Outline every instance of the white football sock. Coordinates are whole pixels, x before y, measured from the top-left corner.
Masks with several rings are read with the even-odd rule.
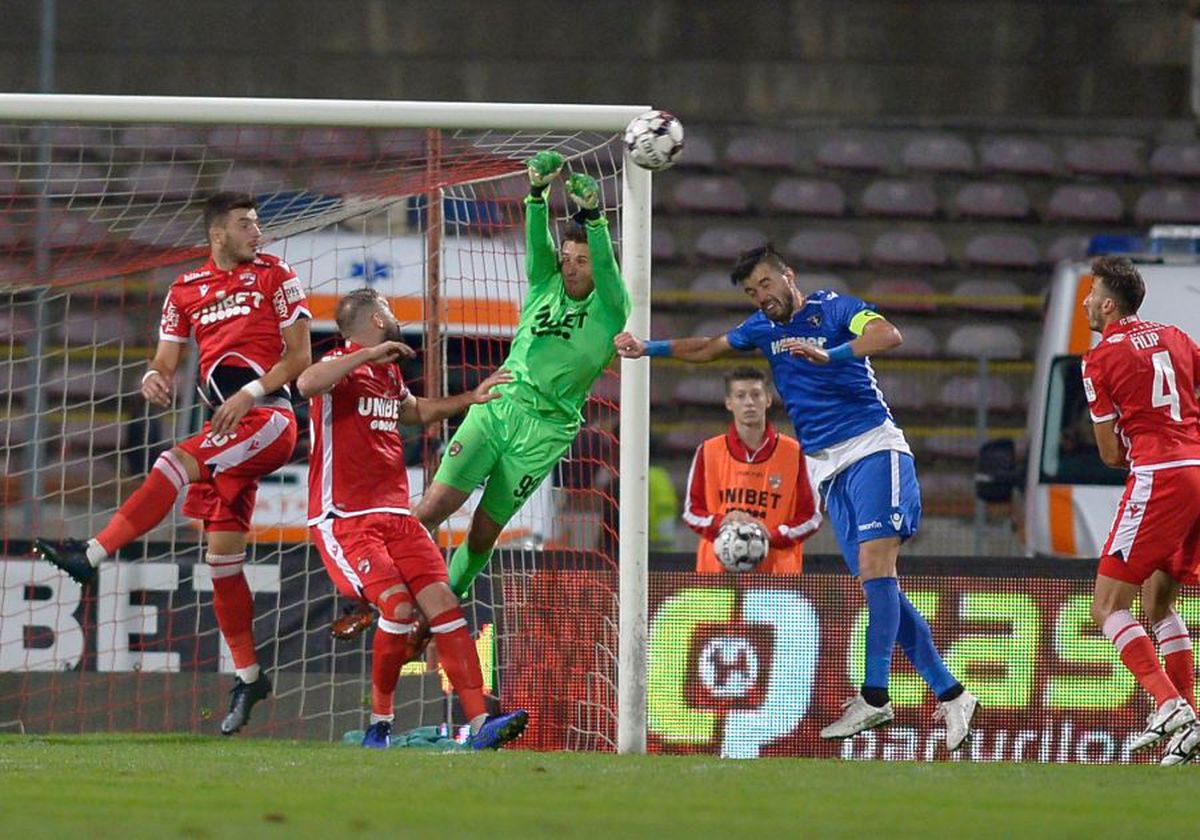
[[[93,567],[97,567],[103,560],[108,559],[109,554],[95,538],[88,540],[86,557]]]
[[[260,674],[260,667],[256,662],[254,665],[236,669],[236,676],[246,683],[252,683],[256,682]]]
[[[487,714],[480,714],[470,721],[470,730],[472,735],[477,734],[487,718]]]

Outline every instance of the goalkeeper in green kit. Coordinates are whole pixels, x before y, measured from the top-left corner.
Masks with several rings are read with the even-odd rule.
[[[494,545],[506,525],[570,447],[581,426],[581,412],[592,386],[614,356],[613,338],[623,330],[631,305],[619,271],[595,179],[578,172],[567,178],[565,189],[578,208],[557,252],[550,232],[547,191],[563,166],[563,157],[555,151],[542,151],[527,162],[531,188],[525,200],[527,296],[504,368],[513,374],[513,382],[498,387],[502,398],[472,406],[446,449],[438,471],[413,513],[432,531],[461,506],[476,487],[487,482],[466,538],[451,555],[450,586],[461,599],[489,560]]]

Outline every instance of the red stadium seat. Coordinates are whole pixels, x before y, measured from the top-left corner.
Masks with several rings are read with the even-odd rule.
[[[769,208],[774,212],[833,217],[841,216],[845,213],[846,199],[842,187],[832,181],[794,178],[784,178],[776,183],[772,189],[768,199]]]
[[[767,235],[753,228],[721,226],[704,229],[697,239],[695,249],[698,256],[704,259],[723,261],[734,260],[744,251],[760,246],[767,242]]]
[[[883,310],[913,312],[932,312],[938,308],[933,298],[935,291],[930,283],[917,279],[881,279],[872,283],[867,289],[864,296],[867,300],[878,304]]]
[[[296,143],[296,153],[298,157],[311,160],[326,161],[364,161],[373,158],[370,136],[365,130],[340,127],[309,127],[300,130]]]
[[[1200,190],[1170,187],[1152,189],[1142,194],[1138,199],[1134,210],[1135,220],[1140,224],[1167,223],[1200,223]]]
[[[685,131],[684,148],[677,160],[675,166],[684,169],[698,168],[703,169],[716,169],[718,164],[718,156],[713,142],[705,135],[692,130]]]
[[[872,246],[871,257],[874,262],[881,265],[912,267],[939,267],[947,264],[948,258],[946,247],[937,234],[931,231],[893,231],[881,235]]]
[[[975,171],[976,165],[974,153],[969,144],[958,136],[947,134],[930,134],[912,138],[905,145],[901,154],[901,162],[906,168],[917,171],[953,174],[967,174]]]
[[[188,200],[194,194],[200,173],[191,165],[175,163],[149,163],[134,166],[129,169],[122,180],[117,182],[118,188],[122,187],[132,195],[163,200]]]
[[[816,154],[816,161],[819,166],[831,169],[862,171],[882,171],[889,167],[888,149],[882,140],[876,137],[854,134],[841,134],[829,138],[820,144]]]
[[[992,219],[1010,219],[1017,220],[1027,218],[1030,213],[1030,203],[1023,188],[1015,184],[978,182],[965,185],[959,189],[954,198],[954,209],[958,215],[969,218]]]
[[[723,293],[728,294],[735,293],[740,295],[742,291],[732,285],[729,271],[707,271],[696,276],[687,287],[690,292],[701,293]]]
[[[219,181],[219,189],[224,191],[245,192],[253,194],[273,193],[285,190],[289,187],[282,172],[269,168],[240,165],[236,165],[222,175]]]
[[[728,165],[762,169],[791,170],[795,168],[799,157],[799,149],[797,137],[794,132],[776,132],[751,131],[744,133],[740,133],[730,141],[725,150],[725,160]]]
[[[864,214],[890,217],[931,218],[938,213],[938,202],[931,186],[927,183],[913,181],[891,180],[879,180],[871,183],[862,194],[861,209]]]
[[[903,337],[903,344],[888,354],[900,358],[933,358],[939,355],[939,342],[931,330],[926,326],[919,324],[905,322],[896,324]]]
[[[655,225],[652,230],[651,237],[651,258],[657,262],[672,262],[680,258],[675,238],[671,231],[666,229],[661,225]]]
[[[291,132],[287,129],[256,126],[234,127],[215,127],[208,135],[208,146],[217,154],[240,160],[252,159],[256,160],[287,159],[294,153],[294,143]]]
[[[713,406],[723,406],[725,397],[725,389],[723,377],[710,374],[697,374],[682,377],[676,383],[672,391],[672,399],[677,404]]]
[[[119,146],[128,150],[135,150],[147,156],[174,159],[188,159],[201,157],[204,152],[200,131],[194,128],[180,125],[158,125],[130,125],[119,134]]]
[[[984,140],[981,144],[981,167],[984,171],[1023,175],[1053,175],[1057,170],[1057,164],[1054,153],[1048,145],[1036,139],[1020,137],[1001,137]]]
[[[821,265],[856,266],[862,263],[862,254],[858,241],[852,234],[842,231],[803,231],[794,235],[786,245],[786,253],[802,265]]]
[[[1047,247],[1045,259],[1047,263],[1054,264],[1063,260],[1079,260],[1086,257],[1090,241],[1089,237],[1076,235],[1064,235],[1057,238]]]
[[[1092,138],[1068,143],[1064,153],[1064,161],[1068,170],[1073,173],[1111,177],[1136,177],[1144,173],[1145,167],[1142,156],[1142,142],[1131,138],[1109,137],[1105,138]]]
[[[1151,174],[1161,177],[1174,178],[1200,178],[1200,143],[1182,143],[1178,144],[1168,144],[1158,147],[1151,156],[1149,166]]]
[[[381,156],[394,158],[419,157],[425,154],[427,141],[425,131],[421,129],[403,129],[393,129],[384,133],[377,138],[377,149]]]
[[[116,144],[116,136],[114,130],[106,127],[87,125],[52,124],[47,131],[48,140],[55,158],[75,160],[87,158],[111,160]]]
[[[924,410],[929,408],[929,384],[924,374],[895,371],[877,372],[876,377],[878,385],[890,407],[894,409],[909,410]]]
[[[684,212],[738,214],[746,213],[750,208],[749,196],[744,186],[734,178],[726,176],[686,176],[679,180],[672,193],[672,204],[676,210]]]
[[[1064,185],[1057,188],[1051,196],[1045,217],[1051,221],[1113,223],[1120,221],[1124,214],[1123,202],[1116,191],[1108,187],[1084,185]]]
[[[1025,308],[1024,303],[1019,299],[1023,294],[1019,286],[1011,281],[1003,280],[972,279],[960,282],[951,293],[957,299],[959,308],[984,312],[1020,312]]]
[[[829,274],[796,273],[795,284],[801,291],[806,293],[824,289],[830,290],[842,294],[850,294],[849,284],[841,277]]]
[[[996,377],[989,377],[986,387],[978,376],[953,376],[942,383],[938,393],[938,402],[943,406],[950,408],[974,410],[984,400],[989,410],[1012,410],[1016,404],[1013,388],[1007,380]]]
[[[948,356],[961,358],[1020,359],[1024,354],[1022,341],[1016,330],[1007,325],[972,324],[956,328],[947,339],[946,352]]]
[[[965,260],[969,265],[1022,269],[1034,268],[1040,263],[1037,245],[1032,238],[1017,234],[984,234],[973,238],[968,243],[965,250]]]
[[[119,312],[109,311],[103,312],[81,307],[72,309],[54,330],[55,337],[76,346],[86,346],[112,342],[141,343],[145,340],[141,331]]]

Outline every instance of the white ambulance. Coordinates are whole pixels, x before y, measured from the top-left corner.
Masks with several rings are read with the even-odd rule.
[[[1109,530],[1123,490],[1126,472],[1106,467],[1099,459],[1081,380],[1080,359],[1099,337],[1090,331],[1082,305],[1091,285],[1088,262],[1063,262],[1055,270],[1044,319],[1044,329],[1037,356],[1029,410],[1027,467],[1024,474],[1025,548],[1027,554],[1097,558]],[[1156,227],[1147,239],[1131,238],[1126,247],[1146,282],[1146,297],[1138,315],[1145,319],[1175,325],[1200,341],[1200,228]],[[1093,252],[1121,253],[1120,242],[1113,238],[1093,241]],[[986,450],[981,461],[981,480],[989,470]]]

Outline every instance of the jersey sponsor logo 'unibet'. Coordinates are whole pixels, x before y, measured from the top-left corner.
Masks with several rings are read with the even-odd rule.
[[[209,324],[237,317],[242,317],[250,314],[253,309],[260,309],[264,296],[261,292],[240,291],[226,296],[214,303],[199,310],[195,317],[198,324]]]
[[[373,418],[368,426],[373,430],[393,432],[397,430],[397,421],[400,416],[401,400],[379,397],[359,396],[357,402],[357,411],[360,416]]]
[[[538,336],[552,335],[565,339],[570,339],[572,331],[583,326],[588,314],[587,309],[569,310],[556,319],[549,303],[536,313],[535,320],[531,328],[533,335]]]

